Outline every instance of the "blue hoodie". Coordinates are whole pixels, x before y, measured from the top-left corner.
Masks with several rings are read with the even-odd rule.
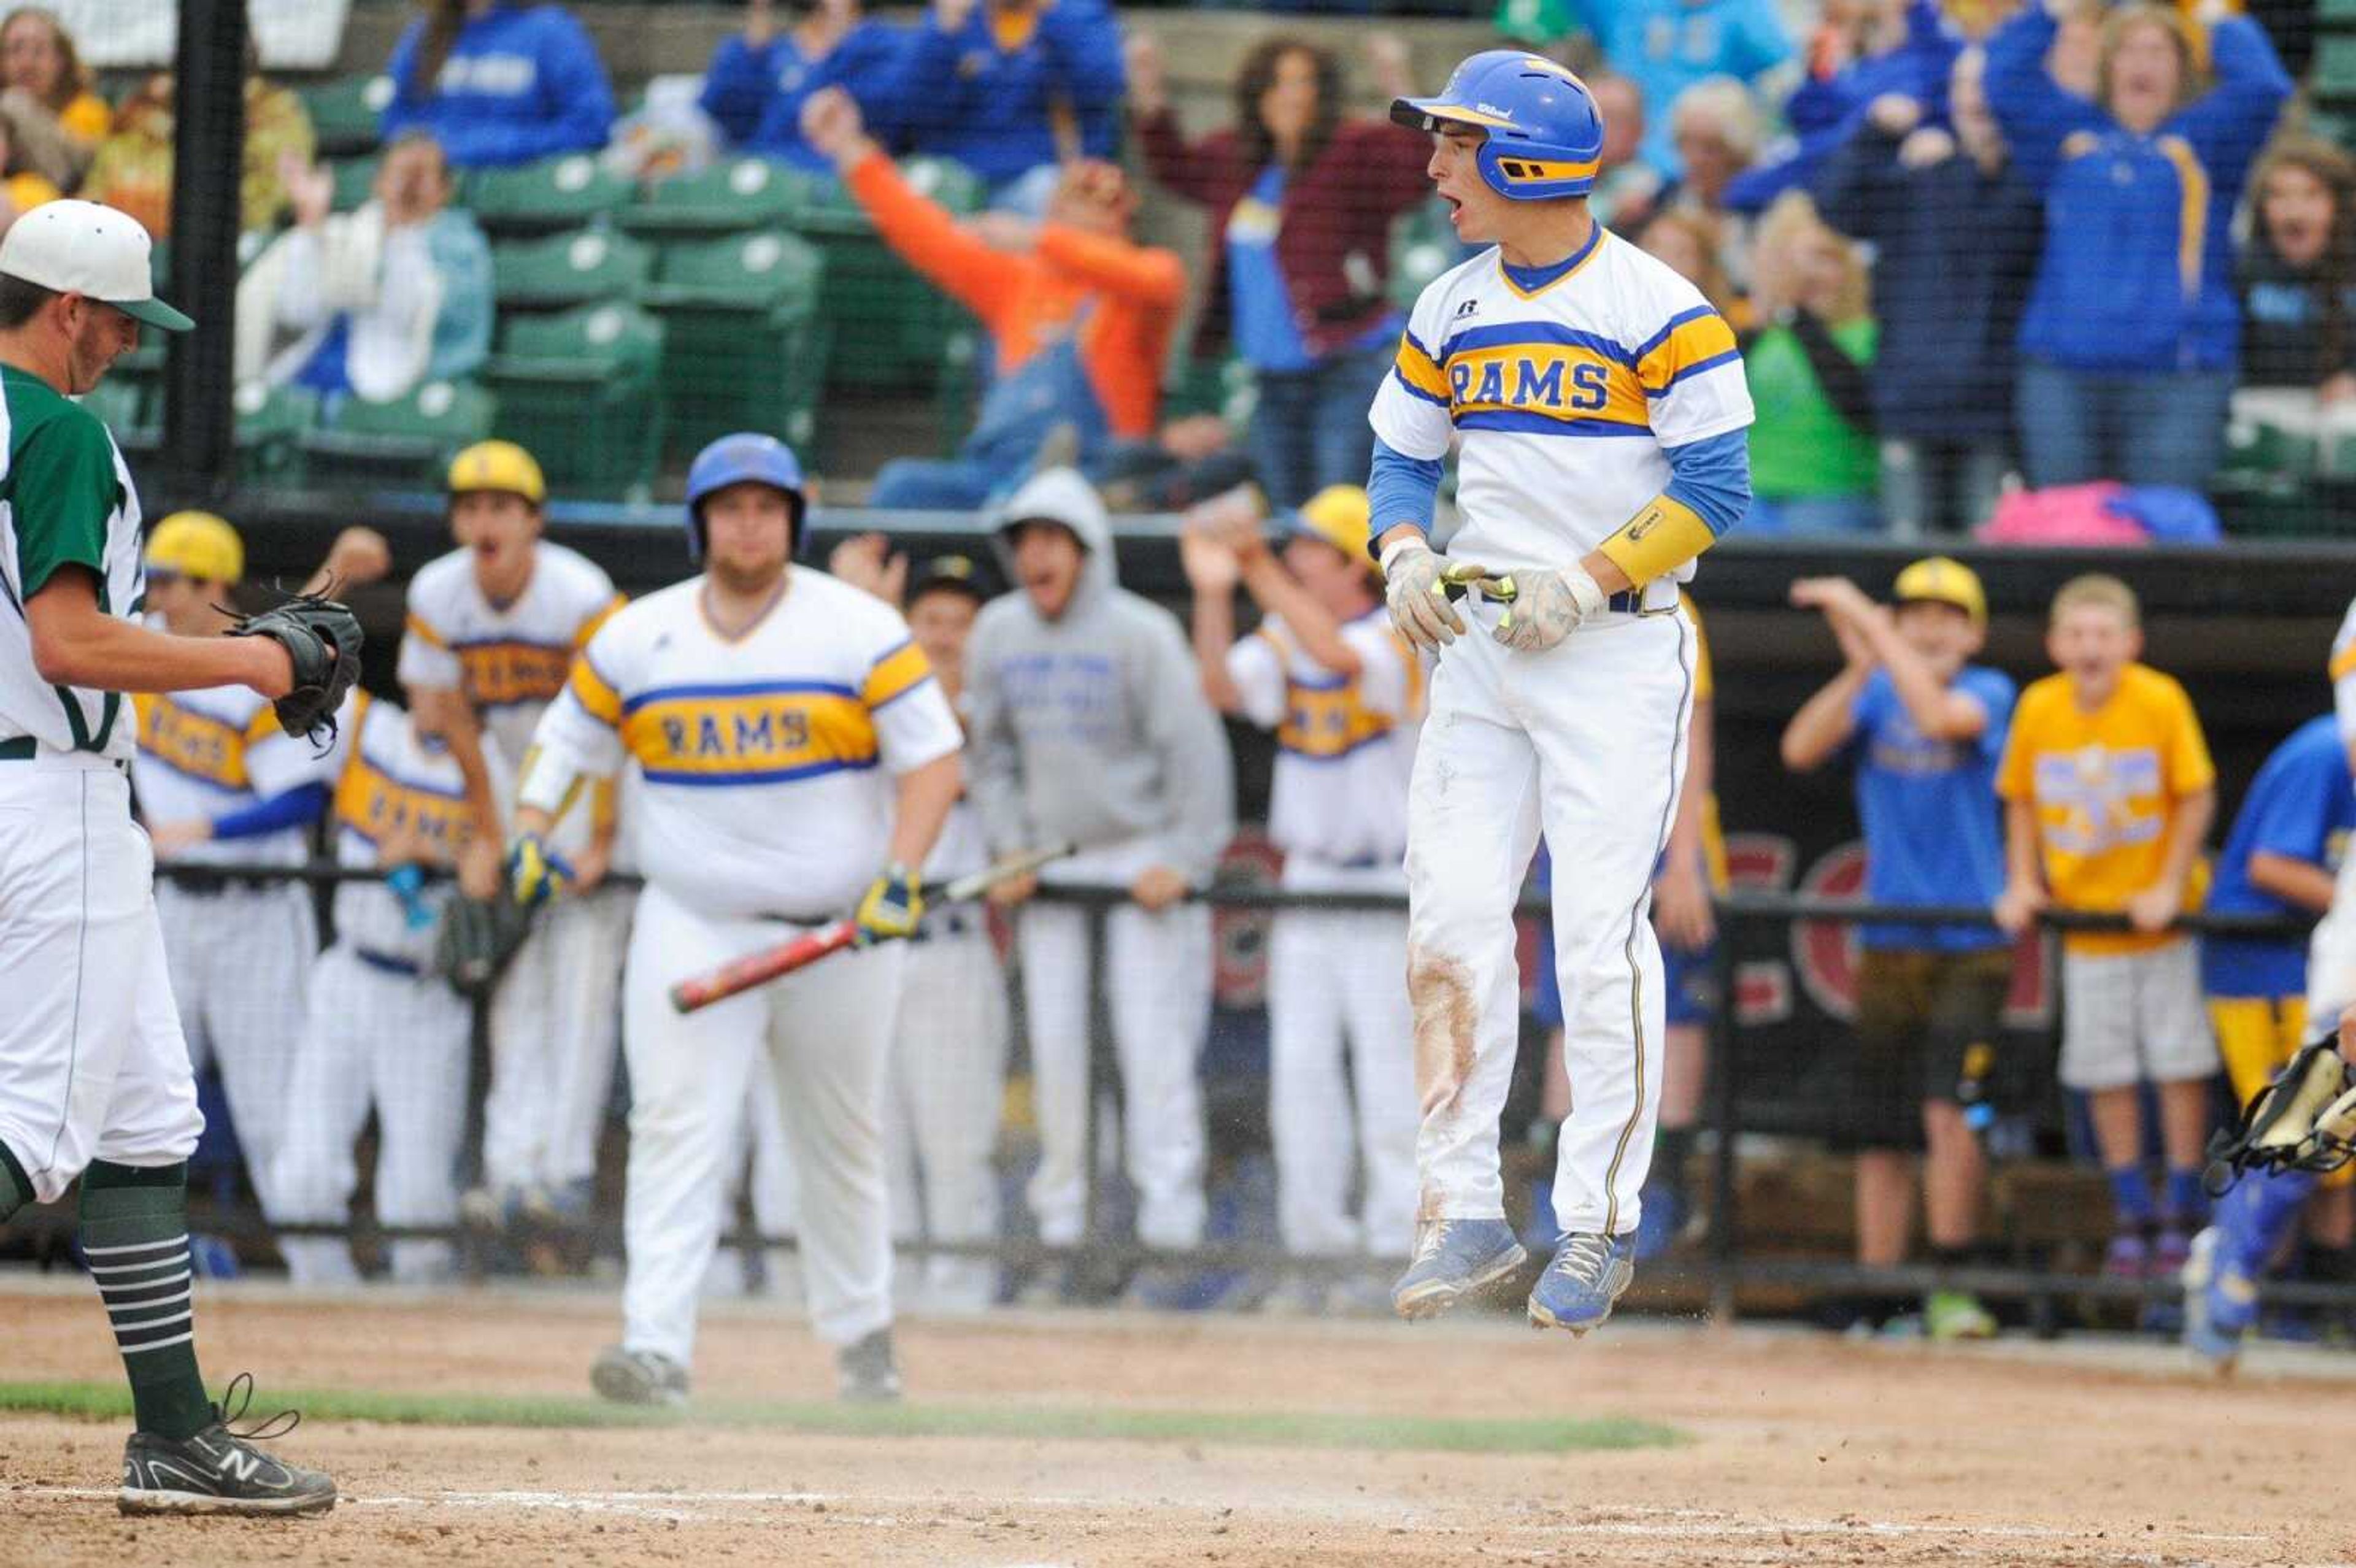
[[[896,144],[903,129],[905,96],[897,88],[905,51],[905,29],[868,20],[850,29],[829,52],[814,61],[806,57],[788,33],[781,32],[759,50],[749,48],[740,33],[723,38],[708,68],[700,106],[720,125],[733,147],[775,157],[813,173],[832,174],[832,162],[815,152],[802,137],[798,118],[809,97],[826,87],[842,87],[856,100],[870,134],[887,147]]]
[[[2239,330],[2230,229],[2247,173],[2294,86],[2260,27],[2244,17],[2223,18],[2210,32],[2215,86],[2146,136],[2128,132],[2098,105],[2060,88],[2043,65],[2058,27],[2041,5],[2031,5],[1997,30],[1987,45],[1986,92],[2023,182],[2044,199],[2047,222],[2043,251],[2019,341],[2023,355],[2066,370],[2109,375],[2231,370],[2235,365]]]
[[[460,167],[511,165],[568,152],[594,152],[605,146],[614,117],[613,93],[593,41],[580,23],[556,4],[523,7],[504,4],[462,25],[432,93],[420,95],[412,78],[426,24],[416,21],[402,34],[387,66],[396,94],[381,115],[381,133],[389,140],[408,130],[423,128],[436,137],[451,165]]]
[[[1941,123],[1945,120],[1949,80],[1964,42],[1946,23],[1935,0],[1912,0],[1906,11],[1906,35],[1895,48],[1855,59],[1831,76],[1809,79],[1794,91],[1783,109],[1794,137],[1779,151],[1730,182],[1724,198],[1729,210],[1759,213],[1788,189],[1807,187],[1825,160],[1835,155],[1864,123],[1866,110],[1875,99],[1894,92],[1921,102],[1924,123]]]
[[[915,152],[958,159],[996,188],[1058,158],[1055,124],[1059,112],[1068,111],[1083,156],[1114,157],[1119,108],[1127,88],[1119,26],[1102,0],[1042,0],[1037,10],[995,16],[983,0],[956,33],[945,33],[934,14],[911,30],[902,87]]]

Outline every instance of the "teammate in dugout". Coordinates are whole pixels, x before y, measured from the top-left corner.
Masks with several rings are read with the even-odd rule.
[[[177,867],[179,874],[159,878],[155,897],[175,997],[195,1068],[216,1062],[249,1178],[266,1218],[281,1218],[271,1179],[290,1124],[284,1089],[302,1035],[305,976],[319,945],[312,890],[297,881],[248,877],[241,868],[290,866],[307,859],[309,829],[326,811],[334,763],[302,739],[284,733],[268,700],[248,688],[232,685],[199,690],[134,695],[138,741],[132,771],[137,809],[158,863]],[[244,543],[229,522],[209,513],[183,511],[157,523],[145,548],[148,624],[177,636],[218,636],[236,622],[227,604],[243,577]],[[345,529],[314,582],[372,582],[391,568],[389,551],[371,529]]]
[[[293,644],[258,635],[184,637],[145,628],[139,502],[124,462],[102,421],[67,400],[89,392],[147,326],[180,332],[192,323],[152,295],[149,236],[133,219],[94,204],[59,200],[18,219],[0,243],[0,584],[13,613],[0,618],[0,942],[13,994],[0,1022],[0,1222],[30,1201],[55,1202],[80,1177],[81,1241],[125,1364],[137,1426],[126,1447],[120,1505],[125,1512],[312,1513],[332,1509],[337,1490],[328,1477],[276,1461],[231,1430],[208,1396],[195,1358],[185,1167],[202,1126],[155,909],[151,850],[131,815],[128,768],[136,730],[120,694],[242,686],[275,701],[294,701],[306,660]]]
[[[285,1223],[335,1223],[347,1217],[357,1179],[354,1147],[372,1105],[379,1127],[373,1189],[376,1217],[389,1227],[448,1227],[458,1220],[457,1165],[466,1133],[473,1008],[434,968],[434,923],[417,920],[394,891],[379,882],[345,882],[334,894],[335,944],[310,962],[306,1022],[283,1092],[288,1125],[272,1182]],[[354,692],[340,716],[337,740],[330,751],[336,859],[349,868],[452,867],[480,844],[462,772],[445,732],[449,705],[434,702],[407,714],[396,704]],[[359,1278],[347,1239],[313,1236],[279,1239],[292,1282],[303,1285],[354,1284]],[[453,1260],[448,1242],[404,1238],[391,1244],[391,1276],[403,1285],[431,1285],[449,1278]],[[438,880],[416,894],[419,913],[437,913],[450,902],[451,884]],[[509,777],[495,739],[486,736],[482,757],[495,783]]]
[[[517,898],[533,901],[562,888],[553,836],[579,785],[637,761],[644,772],[635,823],[646,878],[624,970],[624,1044],[633,1092],[625,1206],[624,1339],[595,1362],[592,1384],[608,1399],[672,1404],[687,1398],[699,1293],[719,1232],[721,1183],[755,1071],[774,1072],[801,1192],[804,1272],[813,1328],[837,1352],[842,1397],[862,1401],[899,1396],[891,1341],[891,1253],[881,1125],[884,1078],[907,945],[883,940],[683,1017],[669,998],[672,985],[835,920],[853,904],[868,938],[907,937],[923,915],[918,875],[961,788],[958,722],[901,617],[870,595],[789,560],[805,516],[804,481],[791,452],[771,437],[737,433],[712,443],[690,465],[686,514],[690,555],[706,570],[620,611],[595,633],[539,728],[523,772],[509,870]]]
[[[1250,488],[1215,499],[1190,514],[1179,545],[1194,595],[1193,638],[1204,688],[1215,707],[1276,732],[1269,832],[1284,855],[1282,886],[1310,892],[1402,893],[1408,779],[1413,762],[1424,680],[1421,658],[1389,624],[1365,545],[1369,505],[1362,488],[1336,485],[1282,515],[1281,557],[1263,539],[1259,497]],[[1269,943],[1269,1120],[1276,1162],[1278,1221],[1285,1247],[1298,1256],[1402,1255],[1411,1240],[1416,1193],[1411,1023],[1405,989],[1406,920],[1391,911],[1287,911],[1277,913]],[[1301,1278],[1279,1300],[1312,1312],[1323,1306],[1323,1280]],[[1241,584],[1263,613],[1251,635],[1235,636],[1233,597]],[[1352,1214],[1347,1199],[1362,1161],[1363,1211]]]
[[[499,981],[490,1011],[491,1079],[484,1107],[482,1187],[465,1200],[468,1222],[493,1230],[523,1220],[570,1223],[584,1215],[614,1072],[617,983],[633,901],[626,889],[602,887],[612,860],[617,817],[616,785],[602,780],[592,792],[591,808],[567,824],[550,847],[566,863],[570,898],[541,912]],[[418,708],[447,707],[430,721],[458,743],[462,766],[477,720],[509,759],[521,758],[579,650],[623,602],[606,572],[577,552],[541,539],[547,488],[538,463],[519,446],[495,440],[466,448],[450,464],[449,522],[461,548],[425,565],[412,581],[398,675]],[[481,770],[467,768],[479,843],[501,843],[500,812]],[[464,889],[471,898],[490,896],[496,887],[467,865]]]
[[[1408,969],[1421,1115],[1417,1253],[1392,1297],[1403,1317],[1430,1317],[1520,1267],[1526,1254],[1505,1219],[1496,1130],[1515,1054],[1519,1008],[1512,910],[1541,829],[1558,855],[1552,909],[1574,1106],[1560,1128],[1554,1202],[1564,1232],[1527,1305],[1533,1323],[1582,1333],[1603,1322],[1634,1275],[1632,1250],[1662,1092],[1663,962],[1645,912],[1687,764],[1696,637],[1677,602],[1695,560],[1749,506],[1746,429],[1753,415],[1732,331],[1689,283],[1597,225],[1587,208],[1604,129],[1588,89],[1562,66],[1518,50],[1491,50],[1461,63],[1441,97],[1395,102],[1393,117],[1434,134],[1430,172],[1461,239],[1492,246],[1426,287],[1374,408],[1373,529],[1395,624],[1412,643],[1440,654],[1410,790],[1407,861],[1410,901]],[[1461,528],[1442,557],[1429,539],[1443,456],[1459,439]],[[1512,603],[1495,603],[1477,584],[1508,575]]]
[[[973,799],[994,852],[1006,855],[1059,840],[1079,847],[1044,880],[1121,883],[1131,900],[1104,917],[1106,988],[1125,1102],[1120,1144],[1138,1197],[1137,1236],[1149,1248],[1185,1249],[1200,1244],[1206,1218],[1205,1114],[1197,1068],[1208,1029],[1212,972],[1210,911],[1184,895],[1209,880],[1233,829],[1232,767],[1224,730],[1203,696],[1183,634],[1169,613],[1117,584],[1110,523],[1099,496],[1075,470],[1053,468],[1024,484],[1001,511],[996,539],[1021,592],[1001,596],[979,616],[967,654]],[[1046,902],[1023,909],[1018,928],[1042,1155],[1027,1195],[1046,1245],[1076,1246],[1087,1217],[1090,945],[1087,912]],[[1153,1267],[1132,1285],[1145,1305],[1177,1305],[1186,1285],[1171,1268]],[[1070,1294],[1069,1272],[1038,1278],[1027,1295],[1042,1303]],[[1023,902],[1035,884],[1026,877],[992,894],[1002,903]]]

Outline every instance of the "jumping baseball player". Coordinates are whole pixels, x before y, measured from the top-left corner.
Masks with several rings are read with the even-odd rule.
[[[600,784],[589,805],[551,845],[570,867],[570,898],[542,912],[501,980],[490,1011],[492,1076],[484,1108],[482,1192],[468,1197],[469,1221],[494,1226],[525,1216],[545,1221],[575,1218],[584,1209],[614,1071],[618,976],[633,900],[624,889],[600,887],[611,863],[616,815],[613,784]],[[452,462],[448,482],[452,528],[462,548],[422,568],[412,582],[398,675],[428,706],[455,693],[509,759],[522,756],[544,711],[561,691],[574,656],[622,602],[606,572],[573,550],[541,539],[546,485],[535,459],[514,444],[493,440],[467,448]],[[497,808],[477,798],[478,822]]]
[[[1390,625],[1365,546],[1369,511],[1363,489],[1335,485],[1286,517],[1281,560],[1266,547],[1252,504],[1228,524],[1225,496],[1190,516],[1181,553],[1194,595],[1194,636],[1205,687],[1215,704],[1276,733],[1269,835],[1284,854],[1282,886],[1293,891],[1402,893],[1407,802],[1423,685],[1422,661]],[[1269,947],[1269,1115],[1277,1168],[1279,1224],[1287,1249],[1301,1256],[1406,1253],[1414,1233],[1417,1129],[1403,915],[1383,912],[1283,911],[1275,917]],[[1233,592],[1240,582],[1264,614],[1250,635],[1234,636]],[[1309,1310],[1323,1304],[1319,1281],[1304,1280],[1280,1299]],[[1350,1212],[1349,1192],[1363,1159],[1363,1213]]]
[[[154,901],[152,855],[132,816],[129,770],[137,725],[121,694],[243,686],[278,702],[281,726],[301,732],[326,720],[358,675],[359,625],[340,606],[299,602],[233,627],[237,636],[181,637],[144,628],[139,501],[124,462],[102,421],[68,400],[90,391],[146,327],[186,331],[189,319],[152,295],[148,234],[123,213],[80,201],[58,201],[19,217],[0,244],[0,588],[9,610],[0,616],[0,942],[11,993],[0,1018],[0,1222],[30,1201],[55,1202],[80,1178],[81,1241],[131,1382],[136,1430],[126,1445],[120,1506],[125,1512],[314,1513],[333,1508],[337,1489],[328,1477],[276,1461],[231,1431],[207,1395],[195,1356],[185,1167],[202,1126]]]
[[[1394,102],[1394,119],[1434,133],[1430,172],[1460,238],[1493,246],[1429,284],[1411,315],[1393,374],[1374,402],[1373,530],[1395,624],[1414,645],[1440,653],[1409,794],[1409,981],[1421,1111],[1418,1251],[1393,1294],[1403,1317],[1429,1317],[1519,1267],[1525,1253],[1504,1218],[1496,1131],[1515,1052],[1518,1009],[1512,909],[1541,828],[1558,856],[1551,897],[1573,1109],[1560,1128],[1554,1200],[1563,1236],[1527,1303],[1533,1323],[1583,1332],[1603,1322],[1627,1283],[1661,1089],[1663,965],[1647,916],[1652,869],[1666,841],[1684,770],[1696,647],[1676,595],[1696,558],[1747,509],[1750,399],[1731,330],[1691,284],[1596,224],[1587,208],[1604,128],[1587,88],[1566,69],[1523,51],[1495,49],[1461,63],[1441,97]],[[1460,440],[1459,529],[1443,558],[1428,540],[1442,457]]]
[[[195,1068],[216,1060],[249,1176],[265,1216],[279,1217],[270,1180],[288,1122],[284,1087],[302,1034],[305,979],[319,945],[311,890],[298,882],[246,878],[239,868],[295,865],[307,858],[308,831],[325,812],[333,766],[305,741],[282,731],[269,700],[246,687],[226,686],[203,690],[134,696],[138,740],[132,773],[139,810],[157,861],[180,868],[180,875],[159,878],[155,899],[175,997]],[[243,543],[230,524],[209,513],[181,511],[157,523],[145,548],[146,607],[152,620],[177,636],[216,636],[234,622],[225,604],[243,575]]]
[[[909,936],[923,913],[917,876],[961,787],[958,723],[899,615],[870,595],[789,560],[806,506],[794,454],[774,438],[741,433],[712,443],[691,464],[686,493],[690,551],[705,571],[624,609],[597,631],[541,726],[522,781],[509,872],[519,898],[542,898],[563,880],[550,837],[577,784],[639,763],[638,844],[646,877],[624,972],[624,1037],[633,1093],[625,1220],[627,1259],[623,1340],[595,1363],[592,1383],[605,1397],[640,1403],[685,1400],[700,1288],[716,1240],[723,1172],[755,1070],[775,1072],[801,1193],[804,1276],[815,1331],[836,1349],[845,1399],[895,1399],[900,1385],[891,1349],[891,1248],[879,1121],[906,944],[887,940],[832,957],[779,981],[682,1017],[668,997],[672,985],[838,917],[853,905],[870,938]]]
[[[1209,908],[1183,900],[1190,888],[1207,882],[1233,830],[1232,770],[1225,733],[1204,694],[1182,630],[1166,612],[1117,585],[1110,524],[1099,496],[1076,471],[1059,467],[1025,482],[999,514],[1001,556],[1023,591],[995,599],[978,618],[967,658],[974,801],[994,852],[1004,854],[1054,840],[1079,845],[1045,880],[1125,884],[1132,901],[1105,916],[1106,994],[1125,1098],[1120,1147],[1138,1197],[1137,1236],[1149,1248],[1194,1248],[1204,1234],[1205,1136],[1198,1063],[1208,1029],[1212,963]],[[1042,1155],[1028,1194],[1044,1243],[1077,1245],[1087,1216],[1091,953],[1087,911],[1044,902],[1023,909],[1018,928]],[[1161,1267],[1141,1275],[1135,1290],[1149,1306],[1174,1301],[1181,1281]],[[1038,1296],[1068,1294],[1069,1277],[1039,1283]],[[996,896],[1018,903],[1030,892],[1028,879]]]
[[[284,1093],[289,1127],[273,1181],[285,1222],[337,1222],[346,1218],[357,1179],[354,1145],[373,1104],[379,1129],[373,1201],[379,1221],[390,1226],[448,1226],[458,1219],[457,1163],[466,1131],[472,1008],[434,969],[434,923],[413,921],[402,901],[380,882],[346,882],[336,890],[336,942],[311,966],[307,1019]],[[335,853],[346,867],[455,866],[465,852],[482,852],[463,773],[442,730],[449,706],[431,703],[414,714],[359,692],[346,704],[335,749]],[[334,1285],[358,1281],[348,1244],[341,1239],[283,1237],[279,1243],[294,1284]],[[452,1259],[447,1242],[409,1239],[391,1243],[391,1275],[404,1284],[431,1284],[448,1277]],[[416,894],[418,909],[437,914],[451,886],[437,880]],[[484,737],[483,755],[495,781],[506,776],[496,738]]]

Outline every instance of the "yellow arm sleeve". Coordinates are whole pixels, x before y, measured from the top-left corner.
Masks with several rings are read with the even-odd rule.
[[[1599,551],[1619,567],[1638,589],[1698,556],[1717,540],[1715,535],[1699,513],[1665,495],[1657,496],[1599,546]]]

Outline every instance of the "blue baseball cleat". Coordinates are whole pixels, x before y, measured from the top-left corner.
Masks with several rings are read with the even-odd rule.
[[[1528,1299],[1527,1311],[1533,1328],[1559,1328],[1580,1336],[1601,1325],[1610,1316],[1616,1301],[1633,1281],[1634,1274],[1634,1234],[1608,1238],[1595,1232],[1566,1234]]]
[[[2230,1255],[2220,1229],[2212,1226],[2195,1236],[2182,1275],[2185,1345],[2218,1373],[2231,1372],[2238,1360],[2244,1337],[2258,1318],[2257,1281]]]
[[[1400,1317],[1412,1320],[1438,1316],[1475,1292],[1507,1276],[1525,1263],[1528,1254],[1503,1219],[1441,1220],[1427,1222],[1420,1230],[1416,1255],[1392,1289],[1392,1306]]]

